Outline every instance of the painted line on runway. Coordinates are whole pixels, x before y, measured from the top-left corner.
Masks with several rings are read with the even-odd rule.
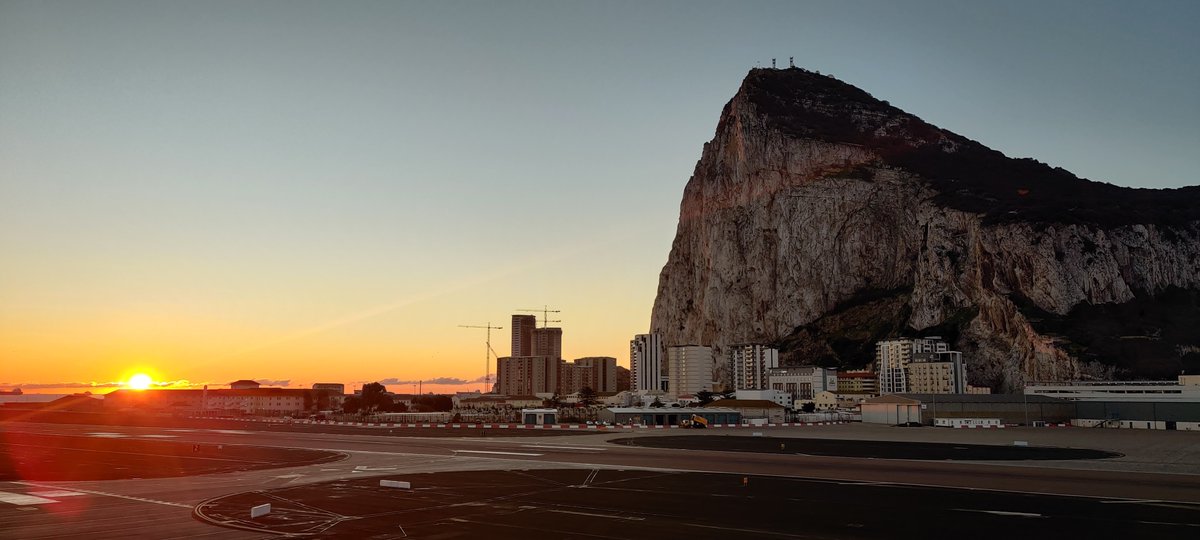
[[[29,495],[31,495],[50,498],[50,497],[59,498],[63,497],[80,496],[86,495],[86,494],[74,491],[56,490],[50,490],[46,491],[42,491],[30,492]]]
[[[484,454],[497,455],[527,456],[542,456],[545,454],[533,453],[512,452],[477,450],[452,450],[456,453]]]
[[[624,516],[576,511],[552,509],[545,509],[548,512],[582,516],[595,517],[607,519],[618,519],[634,521],[644,521],[645,518],[633,516]]]
[[[70,490],[88,494],[103,496],[156,504],[183,508],[192,509],[191,505],[138,497],[99,491],[75,488]],[[23,481],[14,483],[22,485],[47,489],[54,489],[58,486],[46,485]]]
[[[607,451],[609,448],[577,446],[558,446],[548,445],[526,444],[521,446],[525,448],[539,448],[550,449],[573,450],[598,451]]]
[[[1041,518],[1048,517],[1041,514],[1033,513],[1009,511],[993,510],[967,509],[951,509],[954,511],[981,513],[985,513],[994,515],[1018,517],[1037,518]]]
[[[59,501],[28,494],[23,494],[0,491],[0,502],[21,506],[40,504],[46,504],[57,503]]]

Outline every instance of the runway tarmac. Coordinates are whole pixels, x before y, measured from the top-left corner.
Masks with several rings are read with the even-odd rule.
[[[1168,504],[1193,512],[1200,500],[1200,476],[1183,474],[1153,474],[966,462],[917,461],[641,448],[610,444],[606,440],[629,434],[534,438],[414,438],[390,436],[152,427],[104,426],[105,437],[116,439],[166,438],[189,444],[251,445],[333,451],[348,456],[339,462],[259,471],[243,471],[178,478],[79,482],[0,483],[0,491],[13,502],[0,501],[0,531],[15,538],[50,538],[85,533],[93,537],[120,537],[132,532],[143,538],[192,537],[198,535],[235,538],[256,537],[255,533],[217,528],[192,519],[192,507],[215,497],[328,482],[451,471],[572,469],[601,470],[623,469],[677,473],[698,472],[831,481],[869,497],[883,486],[902,486],[913,489],[952,488],[962,501],[997,491],[1107,498],[1123,502],[1107,503],[1114,513],[1129,512],[1129,508]],[[0,422],[0,432],[57,434],[86,438],[97,432],[96,426]],[[816,430],[843,426],[768,429],[772,435],[796,434],[800,430]],[[57,491],[82,494],[55,496],[33,494]],[[26,496],[55,501],[42,504]]]

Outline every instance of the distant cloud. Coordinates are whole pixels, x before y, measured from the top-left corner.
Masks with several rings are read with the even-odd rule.
[[[272,386],[285,387],[289,385],[291,381],[290,379],[279,380],[267,379],[255,379],[254,381],[262,385],[267,386]]]
[[[377,381],[381,384],[386,385],[413,385],[420,384],[443,385],[461,385],[484,382],[484,377],[482,376],[475,379],[470,380],[454,377],[438,377],[420,380],[402,380],[398,378],[388,378]]]

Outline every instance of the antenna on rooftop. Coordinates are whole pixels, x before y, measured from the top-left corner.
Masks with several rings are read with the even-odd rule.
[[[789,56],[789,67],[791,68],[795,68],[794,61],[794,57]]]
[[[776,59],[774,58],[772,58],[772,69],[776,69]]]

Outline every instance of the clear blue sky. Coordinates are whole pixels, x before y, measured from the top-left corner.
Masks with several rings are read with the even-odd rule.
[[[773,57],[836,76],[931,122],[1015,156],[1030,156],[1090,178],[1127,186],[1172,187],[1195,184],[1200,164],[1200,2],[327,2],[18,2],[0,1],[0,346],[0,382],[45,380],[57,374],[11,368],[21,362],[81,371],[100,365],[155,364],[162,378],[403,378],[480,375],[482,339],[454,325],[504,321],[512,309],[550,304],[563,310],[566,356],[611,355],[626,363],[628,337],[646,329],[660,269],[668,253],[683,187],[720,111],[748,69]]]

